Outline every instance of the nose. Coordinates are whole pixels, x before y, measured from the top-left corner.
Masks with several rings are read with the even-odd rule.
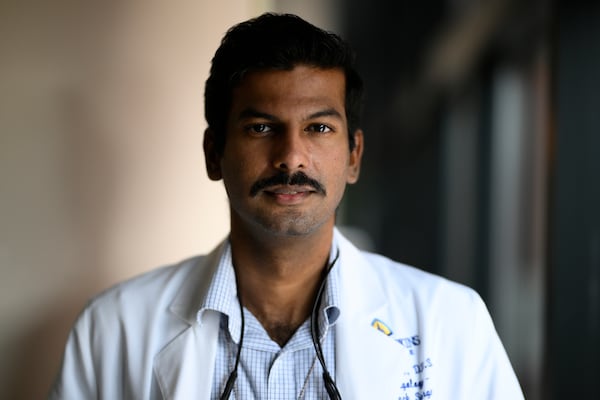
[[[303,169],[307,167],[309,162],[309,148],[306,137],[304,137],[303,132],[290,131],[281,132],[275,139],[276,143],[275,143],[272,162],[273,162],[273,167],[281,171],[290,172]]]

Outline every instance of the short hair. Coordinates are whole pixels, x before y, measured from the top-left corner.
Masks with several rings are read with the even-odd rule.
[[[214,133],[216,150],[222,154],[225,145],[226,135],[226,125],[231,106],[233,89],[241,84],[244,77],[248,72],[260,70],[290,70],[301,64],[322,68],[341,68],[345,74],[345,108],[348,125],[350,149],[354,148],[354,132],[359,127],[363,93],[363,85],[362,80],[355,68],[355,55],[349,45],[340,36],[319,28],[292,14],[266,13],[258,17],[238,24],[228,30],[214,56],[205,88],[205,117],[209,127]]]

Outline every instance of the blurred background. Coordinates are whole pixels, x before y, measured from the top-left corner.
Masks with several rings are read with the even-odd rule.
[[[363,126],[367,139],[362,181],[350,188],[339,213],[339,222],[361,246],[476,288],[487,303],[528,399],[591,398],[600,392],[600,82],[600,3],[554,0],[430,0],[425,2],[338,0],[123,1],[109,0],[103,2],[4,0],[0,3],[0,372],[0,399],[43,399],[57,371],[68,329],[88,298],[112,284],[158,266],[210,250],[228,231],[227,199],[220,183],[207,181],[202,153],[204,84],[212,55],[228,27],[265,11],[294,12],[319,26],[338,32],[353,44],[367,89]]]

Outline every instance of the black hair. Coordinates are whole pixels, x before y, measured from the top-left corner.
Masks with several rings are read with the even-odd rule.
[[[209,76],[205,88],[205,117],[209,127],[214,133],[216,150],[222,154],[226,138],[226,123],[231,107],[233,89],[240,85],[245,75],[251,71],[271,69],[278,70],[292,70],[296,65],[304,64],[321,68],[340,68],[345,74],[346,81],[345,96],[345,109],[348,122],[348,131],[350,150],[354,148],[354,132],[359,126],[363,92],[363,84],[361,78],[355,69],[355,56],[349,45],[336,34],[323,30],[307,22],[296,15],[266,13],[258,17],[238,24],[228,30],[214,56]]]

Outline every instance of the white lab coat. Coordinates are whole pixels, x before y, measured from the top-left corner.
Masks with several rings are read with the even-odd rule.
[[[336,230],[335,238],[340,250],[338,265],[332,272],[340,275],[341,314],[336,326],[336,382],[344,400],[392,399],[397,400],[524,399],[520,387],[482,300],[474,291],[463,286],[374,254],[359,251]],[[62,368],[50,395],[50,399],[209,399],[220,318],[217,313],[205,312],[199,322],[197,313],[223,249],[221,244],[209,255],[188,260],[177,265],[156,270],[116,286],[92,300],[77,320],[67,342]]]

